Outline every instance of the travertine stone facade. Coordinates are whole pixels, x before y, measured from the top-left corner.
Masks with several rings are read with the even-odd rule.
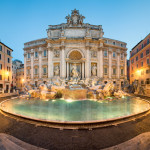
[[[84,16],[80,15],[78,10],[74,9],[71,14],[66,17],[68,23],[63,23],[59,25],[49,25],[47,32],[47,38],[37,40],[28,42],[24,44],[24,66],[25,79],[27,83],[38,84],[45,81],[47,82],[54,78],[58,76],[63,79],[67,79],[69,80],[77,74],[82,80],[85,79],[96,77],[100,79],[105,83],[111,80],[120,85],[122,81],[126,78],[126,53],[127,49],[126,47],[126,43],[120,41],[107,38],[103,38],[104,33],[101,25],[91,25],[87,23],[83,23]]]

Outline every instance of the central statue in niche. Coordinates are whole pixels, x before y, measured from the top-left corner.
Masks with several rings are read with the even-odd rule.
[[[79,76],[79,71],[78,73],[76,65],[73,65],[72,67],[71,74],[73,78],[78,78]]]

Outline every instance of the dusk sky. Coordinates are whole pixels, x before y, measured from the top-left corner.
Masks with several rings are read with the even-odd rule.
[[[127,43],[128,53],[128,59],[129,57],[129,51],[141,40],[150,33],[150,0],[88,0],[28,0],[0,0],[0,41],[7,45],[9,47],[13,49],[13,59],[19,59],[23,61],[23,51],[24,43],[29,41],[47,37],[46,29],[48,28],[48,25],[55,25],[63,23],[66,23],[65,15],[66,16],[71,13],[71,10],[75,9],[79,10],[80,14],[84,15],[85,17],[84,23],[89,23],[95,25],[102,25],[104,33],[104,37],[110,38],[122,41]]]

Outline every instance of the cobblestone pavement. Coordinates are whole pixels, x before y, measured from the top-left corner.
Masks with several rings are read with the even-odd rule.
[[[150,131],[150,114],[144,117],[137,119],[134,121],[127,122],[116,126],[112,126],[94,129],[92,130],[61,130],[52,128],[37,126],[30,124],[26,122],[19,121],[9,117],[5,116],[4,115],[0,113],[0,133],[5,133],[13,136],[23,141],[36,146],[48,149],[57,150],[59,149],[64,150],[96,150],[105,148],[113,146],[119,144],[128,140],[142,133]],[[145,98],[150,101],[150,98]]]

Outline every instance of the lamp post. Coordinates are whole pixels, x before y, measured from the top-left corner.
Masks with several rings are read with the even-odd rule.
[[[7,78],[8,80],[9,72],[8,71],[4,71],[4,88],[3,88],[5,92],[5,85],[6,87],[5,82]]]

